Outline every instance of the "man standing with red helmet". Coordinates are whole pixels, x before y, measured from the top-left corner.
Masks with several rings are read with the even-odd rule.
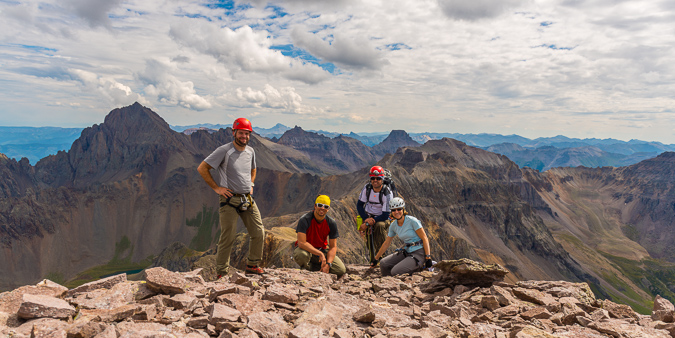
[[[216,257],[217,271],[219,277],[225,275],[229,272],[230,255],[236,234],[236,219],[241,218],[250,236],[250,241],[247,265],[245,271],[248,273],[263,274],[263,270],[259,266],[262,260],[263,248],[265,234],[261,216],[256,203],[251,196],[256,176],[256,165],[254,149],[248,146],[252,129],[250,121],[244,118],[237,118],[233,124],[233,142],[220,146],[199,165],[198,171],[208,185],[219,195],[220,205],[219,209],[221,233],[219,240]],[[218,183],[213,179],[210,170],[216,168],[220,178]]]
[[[394,196],[390,188],[384,185],[385,171],[381,166],[373,166],[370,170],[370,182],[364,186],[359,196],[357,203],[357,211],[363,220],[363,224],[368,226],[368,230],[372,235],[372,245],[368,245],[375,249],[371,251],[371,260],[373,259],[376,249],[381,247],[386,239],[390,222],[389,217],[390,213],[389,202]],[[360,232],[364,233],[363,226]]]

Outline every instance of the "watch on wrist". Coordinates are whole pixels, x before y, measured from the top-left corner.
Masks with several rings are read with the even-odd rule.
[[[254,182],[251,182],[251,185],[252,187],[255,186]]]
[[[327,263],[327,265],[330,267],[328,268],[332,268],[332,263]]]

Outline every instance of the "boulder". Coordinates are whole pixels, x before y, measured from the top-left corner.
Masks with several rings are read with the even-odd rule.
[[[23,319],[44,318],[66,319],[71,318],[76,314],[75,308],[63,300],[49,296],[24,294],[22,300],[23,300],[18,311],[18,316]]]
[[[651,318],[656,321],[660,321],[670,323],[674,322],[675,307],[668,299],[662,298],[659,294],[655,298]]]
[[[299,291],[297,287],[293,285],[287,285],[276,283],[268,287],[267,288],[262,298],[264,300],[268,300],[273,302],[293,304],[297,303],[299,299],[298,292]]]
[[[198,299],[193,295],[185,293],[181,293],[172,296],[169,298],[164,299],[164,304],[169,307],[172,307],[176,309],[190,309],[197,303]]]
[[[241,317],[241,313],[236,309],[220,304],[214,304],[209,307],[208,311],[211,318],[211,325],[219,326],[217,324],[228,322],[237,322]]]
[[[438,263],[435,267],[438,273],[431,278],[428,282],[420,286],[421,290],[427,293],[432,293],[440,291],[446,288],[452,288],[456,285],[463,285],[469,287],[490,287],[495,281],[502,281],[508,272],[507,270],[497,264],[488,265],[468,259],[463,258],[458,260],[445,260]]]
[[[181,274],[170,271],[160,267],[145,270],[146,280],[147,285],[154,291],[172,295],[180,293],[185,293],[190,287],[191,283],[188,282]]]
[[[67,295],[71,297],[79,293],[87,292],[98,289],[110,289],[115,285],[119,283],[127,281],[127,277],[126,273],[116,275],[83,284],[67,292]]]
[[[234,308],[239,311],[244,315],[247,316],[257,312],[265,312],[273,309],[276,305],[272,302],[267,300],[263,300],[256,297],[246,295],[238,294],[226,294],[218,297],[218,302],[224,305]]]
[[[288,338],[328,338],[328,331],[324,330],[319,326],[308,323],[304,322],[306,323],[302,323],[289,332]]]
[[[272,312],[260,312],[248,316],[248,328],[255,332],[262,338],[271,338],[288,336],[293,326],[286,322],[280,314]]]
[[[113,285],[110,289],[106,288],[95,288],[87,292],[79,292],[74,294],[72,298],[66,298],[70,303],[80,308],[87,309],[113,309],[131,303],[135,298],[134,293],[137,288],[135,284],[126,282],[121,282]]]

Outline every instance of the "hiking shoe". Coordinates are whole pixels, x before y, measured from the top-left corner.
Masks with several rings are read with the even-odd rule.
[[[255,266],[247,265],[245,269],[245,273],[257,274],[260,275],[264,274],[264,273],[263,269],[257,266]]]

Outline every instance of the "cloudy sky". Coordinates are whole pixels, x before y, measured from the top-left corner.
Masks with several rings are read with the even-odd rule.
[[[555,136],[637,139],[675,144],[675,2],[671,0],[624,1],[620,0],[290,0],[286,1],[72,0],[20,1],[0,0],[0,125],[82,127],[102,122],[109,110],[139,102],[155,111],[173,126],[203,123],[230,124],[235,117],[246,116],[257,126],[267,128],[277,124],[340,132],[363,132],[402,129],[412,132],[444,132],[518,134],[529,138]]]

